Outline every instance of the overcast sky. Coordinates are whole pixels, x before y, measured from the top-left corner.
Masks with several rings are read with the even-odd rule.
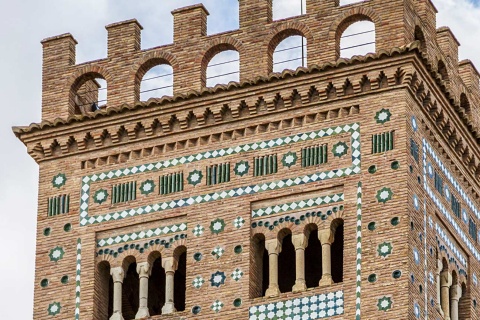
[[[34,274],[35,236],[38,168],[35,162],[29,157],[23,144],[15,138],[11,130],[12,125],[26,125],[32,122],[39,122],[41,111],[41,65],[42,55],[40,41],[44,38],[68,32],[72,33],[79,43],[77,47],[77,63],[106,57],[106,32],[104,25],[136,17],[144,27],[142,35],[142,49],[172,42],[172,19],[170,12],[176,8],[200,2],[192,0],[159,1],[155,0],[128,1],[124,0],[24,0],[18,1],[0,0],[0,69],[3,77],[0,81],[1,108],[4,112],[0,117],[0,218],[0,244],[4,248],[0,265],[0,306],[2,319],[32,319],[33,297]],[[471,59],[480,70],[480,0],[433,0],[438,9],[437,27],[448,25],[461,43],[460,59]],[[208,24],[209,34],[238,28],[238,0],[203,0],[210,13]],[[277,9],[275,18],[295,15],[300,12],[299,0],[274,0]]]

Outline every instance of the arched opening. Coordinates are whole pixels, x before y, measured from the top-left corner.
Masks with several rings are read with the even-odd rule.
[[[415,41],[419,41],[420,43],[420,48],[422,52],[425,51],[426,47],[426,40],[423,32],[421,28],[422,27],[416,26],[414,32],[414,37]]]
[[[268,253],[265,249],[265,236],[262,234],[256,234],[252,239],[251,244],[250,257],[253,267],[251,271],[250,278],[250,298],[255,298],[265,296],[266,291],[268,287],[269,275],[269,266]]]
[[[464,111],[466,114],[470,114],[471,112],[470,103],[465,93],[462,93],[460,97],[460,106]]]
[[[295,254],[295,250],[294,246],[292,242],[292,235],[290,229],[284,229],[279,232],[279,240],[282,245],[282,249],[279,255],[278,260],[278,279],[279,289],[281,293],[291,292],[293,287],[295,283],[296,273],[295,263],[296,259]]]
[[[305,250],[305,277],[307,288],[318,287],[320,280],[322,276],[322,249],[320,241],[318,237],[318,228],[316,224],[309,224],[306,228],[306,232],[308,235],[308,244]]]
[[[206,68],[206,87],[213,87],[218,84],[227,84],[232,81],[239,82],[240,74],[240,63],[239,52],[232,47],[228,47],[227,49],[220,52],[216,54],[210,59]]]
[[[178,262],[178,266],[175,272],[174,277],[174,299],[175,309],[178,311],[185,311],[186,287],[186,247],[181,246],[175,249],[174,255]]]
[[[127,256],[124,261],[123,264],[126,271],[125,276],[122,287],[122,312],[125,319],[134,319],[139,307],[139,276],[137,272],[137,264],[135,258],[132,256]]]
[[[364,55],[375,52],[375,24],[366,17],[360,17],[353,17],[346,21],[343,26],[344,27],[338,30],[342,32],[339,40],[340,58],[350,58],[356,55]]]
[[[277,20],[296,16],[305,14],[306,10],[306,0],[298,0],[294,1],[290,0],[273,0],[273,20]]]
[[[149,70],[145,72],[140,82],[140,87],[139,92],[141,101],[146,101],[150,98],[156,97],[171,96],[173,95],[173,68],[162,60],[163,63],[153,66]]]
[[[107,320],[112,316],[113,312],[113,280],[110,274],[110,265],[107,261],[103,261],[98,264],[95,276],[95,294],[94,315],[95,319],[103,320]]]
[[[287,69],[294,70],[300,67],[307,67],[307,41],[305,37],[301,35],[291,35],[282,40],[276,47],[273,53],[273,72],[281,72]]]
[[[151,261],[151,274],[148,281],[148,304],[149,312],[150,316],[160,315],[165,302],[165,289],[166,281],[165,270],[162,266],[162,260],[161,256],[159,252],[155,252],[150,255],[148,260]]]
[[[70,102],[71,114],[83,115],[90,112],[94,112],[106,107],[107,101],[107,83],[104,77],[98,73],[90,72],[79,77],[74,83],[71,88],[70,95]]]
[[[332,278],[334,283],[338,283],[343,282],[343,277],[344,239],[344,227],[343,220],[337,219],[332,222],[332,227],[335,232],[334,236],[334,240],[331,246],[331,262]]]
[[[449,79],[448,72],[445,63],[441,60],[438,61],[437,70],[438,72],[441,76],[443,81],[448,81]]]

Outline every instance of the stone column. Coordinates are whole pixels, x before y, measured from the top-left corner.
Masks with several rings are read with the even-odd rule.
[[[322,247],[322,278],[320,279],[319,286],[328,286],[333,284],[333,281],[331,273],[331,245],[334,239],[334,234],[331,229],[326,229],[328,230],[323,230],[318,232],[318,237],[321,243]]]
[[[451,320],[459,320],[459,301],[462,295],[462,290],[461,285],[457,284],[453,284],[451,288],[450,293],[450,300],[451,300],[450,304],[451,316]]]
[[[451,320],[450,317],[450,287],[452,284],[452,276],[449,272],[448,270],[443,270],[445,271],[442,271],[440,276],[441,292],[441,306],[444,313],[444,320]]]
[[[281,243],[276,239],[274,239],[265,241],[265,247],[268,252],[269,258],[269,285],[266,291],[266,297],[272,297],[279,296],[280,292],[278,284],[278,256],[281,251]]]
[[[440,274],[443,268],[443,264],[441,260],[437,260],[436,278],[437,296],[437,303],[436,307],[437,311],[441,314],[442,318],[444,314],[442,309],[441,302],[441,293]]]
[[[124,320],[122,313],[122,288],[123,280],[125,276],[125,273],[122,267],[115,267],[117,268],[112,268],[110,272],[113,279],[114,286],[113,301],[113,313],[109,320]]]
[[[169,258],[162,259],[162,265],[165,270],[166,274],[166,280],[165,299],[165,303],[162,309],[162,314],[168,314],[176,312],[174,304],[174,275],[178,266],[178,262],[175,258],[171,257]]]
[[[135,318],[138,319],[149,317],[148,300],[148,282],[151,271],[149,262],[137,263],[137,272],[139,275],[140,282],[139,295],[139,308]]]
[[[304,234],[300,234],[292,236],[292,241],[295,248],[296,258],[296,280],[292,290],[293,293],[300,292],[308,290],[307,289],[305,278],[305,250],[308,244],[308,240]]]

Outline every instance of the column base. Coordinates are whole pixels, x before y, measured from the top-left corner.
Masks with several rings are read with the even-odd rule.
[[[275,297],[280,295],[280,291],[278,285],[274,285],[276,286],[268,286],[270,287],[266,290],[266,294],[264,294],[268,297]]]
[[[307,290],[307,286],[306,285],[305,280],[302,280],[298,281],[298,279],[295,283],[295,284],[292,289],[292,291],[293,293],[302,292]]]
[[[170,314],[176,312],[176,310],[173,302],[167,302],[162,308],[162,314]]]
[[[323,275],[319,283],[319,286],[329,286],[333,284],[334,283],[332,278],[331,275]]]
[[[148,308],[144,307],[143,308],[139,308],[139,309],[135,317],[135,319],[139,319],[151,316],[149,315],[149,311]]]
[[[122,313],[120,313],[116,312],[118,313],[113,313],[113,315],[108,319],[111,320],[124,320]]]

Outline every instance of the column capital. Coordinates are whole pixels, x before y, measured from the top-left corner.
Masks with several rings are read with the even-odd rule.
[[[124,269],[121,267],[115,267],[110,270],[110,273],[113,279],[113,282],[118,282],[123,283],[123,278],[124,280],[125,274]]]
[[[171,257],[167,258],[162,258],[162,266],[165,270],[165,272],[174,272],[177,270],[178,266],[178,262],[174,257]]]
[[[280,253],[282,249],[282,245],[279,241],[279,240],[275,238],[275,239],[266,240],[265,243],[265,247],[268,252],[269,256],[271,254],[278,254]]]
[[[441,286],[444,287],[449,287],[452,285],[453,281],[452,274],[447,270],[445,270],[440,273],[441,278]]]
[[[334,232],[329,228],[330,229],[320,230],[318,232],[318,237],[322,245],[325,244],[332,244],[334,241]]]
[[[292,242],[295,248],[295,250],[301,249],[305,249],[308,245],[308,241],[306,236],[302,232],[302,234],[293,235],[292,238]]]
[[[141,262],[143,263],[138,263],[137,266],[136,270],[139,275],[140,278],[146,277],[148,278],[151,274],[151,267],[149,263],[147,262]]]
[[[460,284],[453,284],[450,292],[451,294],[451,298],[452,300],[456,300],[458,301],[462,296],[462,288]]]

